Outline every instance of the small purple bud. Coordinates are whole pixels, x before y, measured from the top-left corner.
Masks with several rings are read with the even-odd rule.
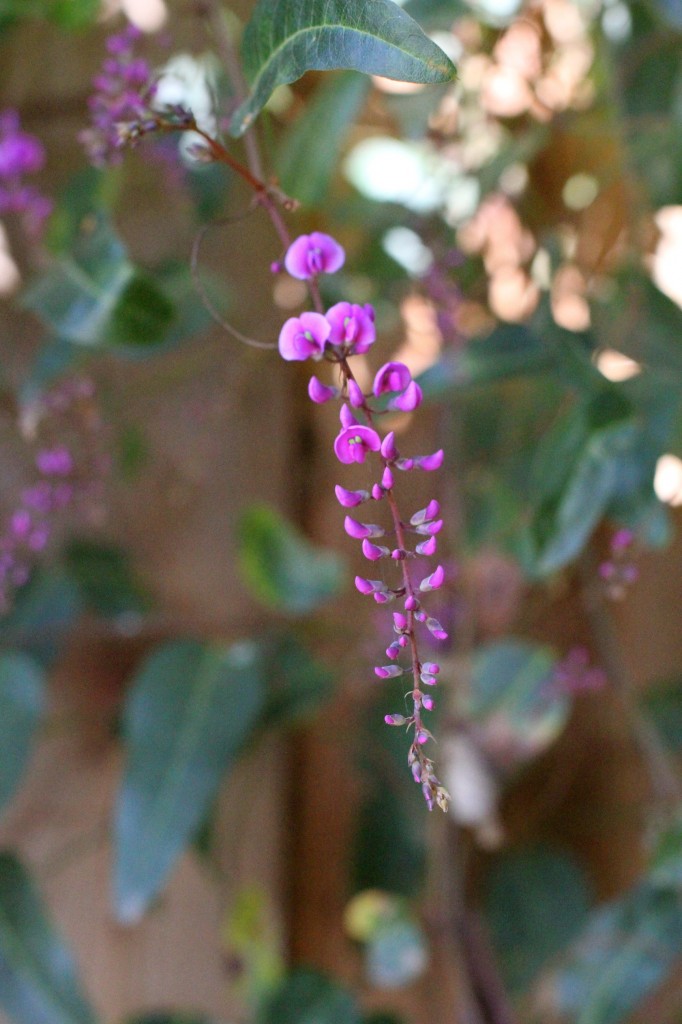
[[[422,786],[422,791],[424,798],[429,810],[432,811],[434,806],[434,802],[432,793],[428,782],[425,782]]]
[[[309,382],[308,391],[310,399],[317,404],[322,404],[338,397],[340,391],[336,388],[323,385],[316,376],[312,376]]]
[[[411,772],[416,783],[420,784],[422,771],[421,765],[418,760],[413,760],[411,767]]]
[[[416,545],[415,552],[420,555],[432,556],[436,553],[437,545],[436,537],[432,535],[429,539]]]
[[[399,612],[395,612],[393,615],[394,626],[395,630],[402,632],[407,629],[408,623],[406,617]]]
[[[336,497],[340,504],[345,507],[355,507],[369,499],[369,492],[362,490],[350,491],[336,484],[335,491]]]
[[[419,610],[414,613],[415,620],[423,624],[426,620],[427,616],[425,612],[421,610]]]
[[[279,261],[273,261],[270,265],[270,269],[272,274],[277,274],[281,273],[284,268],[283,262]]]
[[[428,662],[424,662],[422,665],[422,670],[425,672],[436,675],[440,672],[440,667],[438,663]]]
[[[376,666],[374,670],[377,677],[384,679],[400,677],[404,672],[403,668],[397,665],[388,665],[386,666]]]
[[[419,607],[419,602],[417,598],[413,595],[409,595],[406,600],[404,606],[406,611],[416,611]]]
[[[408,720],[402,715],[398,714],[388,714],[384,716],[384,720],[387,725],[394,726],[401,726],[406,724]]]
[[[425,685],[431,686],[435,686],[437,683],[437,679],[435,675],[432,675],[426,672],[422,672],[420,675],[421,682]]]
[[[439,469],[442,465],[444,457],[444,453],[442,449],[441,449],[430,455],[418,457],[414,459],[414,466],[426,471],[434,471]]]
[[[383,528],[376,524],[367,524],[361,523],[349,516],[346,516],[344,522],[344,528],[347,534],[355,539],[374,538],[383,536],[385,532]]]
[[[411,471],[414,467],[414,460],[411,458],[398,458],[395,463],[396,468],[401,471]]]
[[[415,738],[416,742],[423,746],[429,740],[430,736],[429,731],[423,728],[421,728],[416,731]]]
[[[32,522],[30,514],[24,509],[17,511],[12,515],[10,525],[11,532],[16,539],[20,540],[25,540],[28,536],[32,527]]]
[[[428,618],[426,622],[426,626],[435,638],[441,640],[447,640],[448,635],[436,618]]]
[[[66,447],[61,444],[51,449],[44,449],[38,452],[36,456],[36,465],[38,469],[42,474],[50,476],[67,476],[73,471],[73,460],[71,454]]]
[[[394,481],[392,471],[387,465],[384,470],[382,475],[381,486],[386,490],[391,490],[394,485]]]
[[[400,647],[397,640],[391,643],[386,649],[386,656],[393,660],[399,657],[400,651]]]
[[[438,533],[439,533],[443,525],[443,520],[436,520],[431,522],[421,524],[420,526],[416,527],[415,532],[421,535],[433,536]]]
[[[396,561],[402,561],[406,559],[407,553],[404,549],[400,548],[395,548],[391,553],[391,558]]]
[[[395,600],[395,594],[387,590],[378,591],[373,594],[373,597],[376,603],[382,605],[390,602]]]
[[[43,551],[49,539],[50,530],[47,524],[41,524],[30,534],[27,540],[28,547],[35,552]]]
[[[421,702],[424,708],[429,711],[433,710],[435,703],[433,699],[430,695],[424,695]]]
[[[355,380],[348,380],[348,395],[350,404],[355,408],[360,408],[364,405],[365,397],[361,389]]]
[[[634,533],[630,530],[625,528],[621,528],[614,533],[610,543],[611,550],[615,553],[619,553],[631,546],[634,541]]]
[[[339,416],[341,424],[344,428],[347,428],[354,425],[358,425],[359,421],[352,412],[348,405],[345,403],[341,406]]]
[[[399,454],[397,447],[395,445],[395,435],[393,431],[390,431],[386,436],[381,444],[381,454],[388,462],[393,461],[398,458]]]
[[[434,572],[422,580],[420,584],[420,591],[424,592],[438,589],[443,585],[445,575],[443,566],[439,565]]]
[[[432,520],[438,516],[440,510],[440,506],[438,501],[434,499],[424,508],[415,513],[410,519],[410,525],[417,526]]]
[[[372,544],[366,537],[362,543],[362,551],[364,555],[368,560],[375,561],[389,554],[389,549],[385,547]]]
[[[398,645],[403,649],[408,646],[409,640],[407,636],[403,634],[398,639]]]
[[[355,580],[355,585],[358,591],[363,594],[370,594],[375,590],[374,582],[356,575]]]
[[[374,500],[378,501],[383,499],[384,495],[384,491],[379,484],[374,484],[372,488],[371,495]]]

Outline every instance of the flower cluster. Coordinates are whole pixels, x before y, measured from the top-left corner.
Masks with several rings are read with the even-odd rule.
[[[109,56],[105,60],[99,73],[93,80],[94,93],[89,100],[91,126],[80,133],[79,138],[94,166],[102,167],[120,162],[122,148],[127,145],[133,145],[147,133],[157,131],[161,126],[158,110],[153,107],[158,86],[152,68],[146,60],[136,55],[136,44],[142,33],[132,24],[120,33],[109,37],[106,43]],[[182,108],[174,108],[164,112],[174,127],[179,129],[192,123],[191,115]]]
[[[45,159],[44,147],[38,139],[22,130],[18,114],[11,109],[0,113],[0,215],[11,213],[20,215],[27,233],[34,236],[38,234],[52,209],[52,203],[34,187],[25,183],[25,176],[34,174],[42,169]]]
[[[622,600],[631,584],[637,580],[639,574],[637,566],[632,562],[632,550],[635,538],[633,532],[624,528],[615,531],[610,540],[610,553],[608,559],[601,563],[599,567],[599,574],[606,588],[607,595],[614,600]]]
[[[94,390],[92,382],[87,378],[73,377],[62,382],[41,398],[30,410],[26,410],[24,427],[31,434],[67,434],[70,428],[75,437],[67,443],[49,436],[37,445],[33,462],[33,479],[20,493],[18,502],[10,512],[4,531],[0,536],[0,612],[6,612],[11,606],[14,592],[28,582],[36,557],[46,548],[52,537],[61,515],[98,491],[106,464],[95,446],[93,451],[90,442],[96,438],[99,426],[99,418],[93,404]]]
[[[435,706],[430,690],[436,685],[440,667],[436,662],[420,660],[418,632],[422,627],[438,640],[448,639],[440,622],[422,609],[424,595],[443,586],[446,572],[441,564],[417,581],[413,577],[417,559],[435,555],[442,522],[439,503],[434,499],[406,520],[401,517],[395,492],[397,475],[414,470],[436,471],[443,463],[443,450],[423,456],[402,456],[392,430],[382,437],[374,424],[387,410],[413,411],[422,403],[422,392],[405,364],[387,361],[376,373],[369,394],[361,389],[348,362],[351,357],[368,352],[376,338],[373,307],[341,301],[324,312],[317,286],[318,275],[338,271],[346,258],[342,247],[328,235],[317,232],[299,237],[288,249],[283,265],[292,276],[309,282],[316,309],[286,320],[279,335],[279,352],[285,360],[325,360],[339,370],[339,386],[326,385],[315,376],[310,378],[309,396],[317,404],[340,398],[340,430],[333,445],[336,458],[343,464],[374,462],[377,478],[369,490],[350,490],[338,484],[335,495],[343,509],[354,509],[370,501],[386,509],[386,526],[345,515],[345,533],[361,542],[362,552],[367,561],[394,567],[395,580],[387,583],[388,571],[379,579],[356,576],[356,589],[380,605],[399,601],[403,610],[393,612],[393,637],[385,650],[388,664],[375,667],[375,674],[381,679],[409,677],[410,687],[406,695],[410,713],[385,715],[386,724],[405,727],[413,732],[407,760],[416,783],[420,784],[429,809],[436,804],[446,810],[450,796],[435,774],[433,762],[423,749],[432,736],[423,718]]]

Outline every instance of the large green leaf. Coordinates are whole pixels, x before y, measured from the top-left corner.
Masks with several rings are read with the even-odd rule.
[[[126,765],[115,813],[115,842],[114,893],[116,915],[122,922],[135,922],[159,893],[175,863],[202,822],[224,776],[254,728],[264,700],[264,666],[259,647],[246,641],[226,648],[189,641],[166,642],[152,653],[135,678],[124,710],[123,725]]]
[[[361,1024],[360,1012],[352,995],[338,983],[315,971],[306,969],[298,969],[290,975],[263,1008],[258,1018],[258,1024]]]
[[[70,29],[76,29],[85,27],[95,21],[100,11],[99,0],[0,0],[0,17],[48,18],[58,24],[61,28]]]
[[[618,900],[592,913],[583,932],[568,953],[554,969],[540,974],[533,1000],[531,1021],[535,1024],[544,1024],[548,1020],[556,1024],[619,1024],[627,1019],[639,1002],[664,982],[682,954],[682,905],[677,891],[656,886],[648,879]]]
[[[30,752],[31,742],[43,710],[45,685],[43,671],[33,659],[23,653],[8,651],[0,654],[0,810],[11,797],[22,775]]]
[[[311,612],[338,592],[344,580],[343,562],[339,556],[331,551],[315,547],[269,506],[255,504],[243,514],[240,525],[240,561],[244,579],[255,596],[265,604],[283,613],[298,615]]]
[[[484,907],[493,942],[505,980],[511,991],[518,993],[524,989],[547,960],[575,938],[586,922],[590,903],[589,886],[584,872],[576,861],[565,852],[538,845],[505,853],[496,858],[484,884]]]
[[[110,345],[150,348],[166,340],[166,334],[175,319],[175,306],[147,272],[138,270],[129,259],[122,243],[105,217],[93,218],[85,231],[81,232],[70,252],[62,254],[45,274],[28,289],[23,298],[24,305],[35,313],[62,339],[84,346]]]
[[[250,94],[234,115],[231,124],[232,133],[239,136],[248,128],[277,86],[293,82],[310,70],[349,69],[405,81],[434,84],[451,80],[456,71],[444,52],[426,36],[415,21],[390,0],[258,0],[244,35],[242,46],[245,70],[250,86]]]
[[[95,1024],[96,1018],[81,991],[72,957],[49,921],[31,881],[22,865],[10,853],[0,853],[0,1006],[18,1024]]]
[[[332,177],[338,165],[338,159],[348,129],[357,115],[369,89],[369,79],[355,72],[347,72],[330,78],[321,87],[283,139],[278,152],[277,168],[282,186],[286,192],[308,207],[320,204],[326,197]]]
[[[13,608],[0,621],[0,642],[5,645],[20,646],[30,652],[41,664],[49,665],[57,654],[71,627],[84,608],[78,588],[72,577],[59,568],[53,566],[35,572],[27,584],[16,593]]]

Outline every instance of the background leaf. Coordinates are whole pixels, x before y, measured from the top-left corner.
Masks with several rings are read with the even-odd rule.
[[[230,130],[236,135],[242,134],[260,111],[277,85],[294,82],[309,70],[349,69],[396,79],[421,83],[447,82],[455,76],[455,69],[443,51],[424,34],[417,23],[390,0],[259,0],[245,31],[242,46],[245,71],[251,86],[251,94],[234,114]]]
[[[114,901],[119,920],[129,923],[137,920],[162,888],[172,868],[202,822],[224,776],[253,729],[264,700],[263,662],[257,645],[245,642],[225,648],[178,640],[161,646],[148,658],[134,680],[124,710],[123,724],[126,764],[115,816]]]
[[[43,671],[35,661],[27,655],[17,652],[7,651],[0,654],[0,811],[11,797],[23,773],[30,751],[33,736],[42,714],[45,696],[45,683]]]
[[[546,846],[509,851],[497,857],[485,881],[483,896],[486,917],[505,981],[512,993],[522,992],[547,960],[567,945],[579,932],[586,922],[591,900],[589,887],[585,874],[578,863],[566,853]]]
[[[309,613],[338,593],[344,579],[343,562],[337,554],[314,546],[269,506],[255,504],[243,514],[240,523],[240,564],[244,579],[255,597],[268,606],[280,612],[298,615]]]
[[[266,1004],[258,1018],[258,1024],[361,1024],[361,1017],[353,996],[342,986],[316,971],[304,969],[295,971],[289,976]]]
[[[10,853],[0,853],[0,1006],[19,1024],[95,1024],[96,1018],[81,992],[72,957],[51,925],[30,879],[22,865]]]

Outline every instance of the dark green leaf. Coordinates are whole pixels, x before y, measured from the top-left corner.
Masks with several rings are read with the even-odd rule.
[[[297,724],[310,717],[331,694],[333,687],[333,677],[329,671],[313,659],[308,651],[293,636],[286,636],[268,653],[268,693],[260,724],[265,727]]]
[[[264,698],[264,664],[257,645],[246,642],[225,648],[186,641],[166,643],[151,654],[135,677],[124,709],[123,724],[126,764],[115,816],[114,900],[117,917],[126,923],[138,920],[163,886],[176,861],[200,826],[223,778],[255,726]]]
[[[343,563],[339,555],[327,550],[316,548],[271,508],[263,505],[251,506],[243,515],[240,524],[240,564],[245,581],[255,596],[266,605],[281,612],[296,615],[307,614],[337,594],[344,580]]]
[[[620,899],[592,913],[582,934],[556,968],[541,974],[538,979],[532,1024],[541,1024],[548,1019],[559,1020],[564,1024],[619,1024],[626,1019],[639,1002],[663,983],[682,955],[682,907],[677,891],[662,889],[646,881]]]
[[[62,570],[53,567],[35,572],[27,585],[17,592],[14,605],[10,612],[0,620],[0,641],[27,649],[43,664],[49,665],[55,657],[60,645],[83,608],[81,597],[74,580]]]
[[[242,47],[245,71],[251,87],[250,95],[233,116],[231,128],[233,134],[240,135],[247,129],[277,86],[295,81],[309,70],[347,69],[380,75],[398,80],[432,84],[451,80],[456,75],[453,65],[443,52],[423,33],[418,24],[390,0],[258,0],[244,35]]]
[[[121,549],[85,540],[72,540],[66,549],[66,559],[69,570],[80,588],[87,605],[103,616],[114,617],[129,613],[139,613],[145,610],[148,604],[133,576],[127,555]]]
[[[0,654],[0,810],[7,803],[19,783],[29,756],[33,736],[42,714],[45,694],[45,682],[42,669],[27,655],[17,652],[8,651]]]
[[[362,1024],[360,1013],[353,996],[342,986],[316,971],[305,969],[300,969],[293,972],[265,1005],[258,1019],[258,1024]]]
[[[320,88],[282,140],[277,159],[277,168],[283,189],[306,206],[319,205],[326,198],[331,180],[338,165],[339,156],[348,129],[355,119],[369,89],[369,79],[355,72],[346,72],[337,76],[332,76]]]
[[[485,913],[506,984],[513,993],[522,992],[547,960],[570,943],[585,925],[590,905],[590,893],[585,873],[576,861],[566,853],[543,846],[535,846],[505,853],[497,858],[485,881],[484,892]]]
[[[99,0],[0,0],[0,17],[17,18],[47,18],[52,20],[64,29],[78,29],[86,27],[94,22],[100,11]]]
[[[62,339],[83,346],[110,345],[149,348],[165,340],[167,332],[175,317],[175,309],[170,300],[149,275],[137,270],[128,258],[124,247],[105,218],[88,219],[87,229],[81,232],[71,251],[61,256],[44,275],[33,284],[24,295],[24,305],[35,313]]]
[[[674,679],[657,686],[647,693],[644,699],[644,707],[667,746],[675,753],[682,752],[682,680]]]
[[[31,881],[22,865],[10,853],[1,853],[0,858],[0,1006],[18,1024],[95,1024],[96,1017],[82,995],[72,957],[51,925]]]

